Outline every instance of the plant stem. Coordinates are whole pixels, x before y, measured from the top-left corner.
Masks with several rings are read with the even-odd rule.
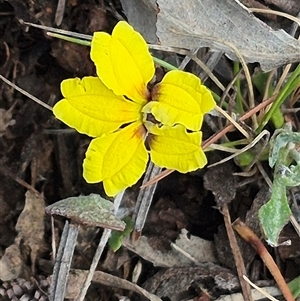
[[[264,117],[256,131],[258,132],[256,133],[260,133],[264,127],[268,122],[275,112],[275,111],[279,109],[279,108],[292,91],[292,89],[290,89],[291,85],[294,89],[295,87],[293,86],[296,86],[300,84],[300,76],[299,78],[300,72],[300,64],[299,64],[290,77],[286,83],[277,96],[269,111],[266,113]]]
[[[233,227],[239,234],[243,239],[249,243],[256,249],[258,254],[261,258],[273,276],[275,280],[283,294],[283,295],[287,301],[295,301],[293,296],[278,267],[264,245],[254,232],[245,224],[239,219],[238,219],[233,222]]]

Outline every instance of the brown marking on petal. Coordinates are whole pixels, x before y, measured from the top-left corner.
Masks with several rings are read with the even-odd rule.
[[[155,74],[153,78],[148,84],[147,86],[150,93],[148,101],[154,100],[157,100],[157,96],[159,87],[160,86],[159,84],[162,80],[166,73],[162,67],[158,66],[157,66],[155,70]]]
[[[155,135],[151,133],[148,133],[146,141],[147,141],[147,145],[150,149],[150,146],[152,142],[155,137]]]
[[[160,85],[159,83],[155,85],[154,85],[152,89],[151,90],[151,97],[150,95],[151,100],[156,101],[158,101],[159,96],[160,92]]]
[[[140,139],[144,139],[144,138],[146,135],[147,131],[145,127],[143,126],[145,125],[140,125],[134,132],[132,137],[135,137],[139,139],[140,141]]]
[[[151,93],[149,89],[148,88],[147,86],[144,93],[145,100],[150,101],[151,101]]]

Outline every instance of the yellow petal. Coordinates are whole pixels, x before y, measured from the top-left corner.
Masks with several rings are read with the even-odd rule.
[[[61,89],[62,93],[65,98],[57,103],[54,107],[53,110],[54,115],[69,126],[76,129],[78,132],[86,134],[93,137],[101,136],[102,134],[112,132],[118,129],[121,125],[141,119],[141,105],[128,100],[121,96],[117,96],[103,84],[99,78],[95,77],[84,77],[82,80],[77,78],[64,80],[61,84]]]
[[[204,114],[214,108],[215,103],[210,92],[201,82],[199,78],[192,74],[187,72],[176,70],[174,70],[167,73],[161,82],[155,86],[152,92],[152,101],[147,104],[144,108],[143,111],[147,113],[152,113],[156,119],[165,125],[173,126],[175,124],[183,124],[188,130],[197,131],[201,128]]]
[[[165,126],[159,127],[149,122],[146,122],[146,126],[150,133],[148,137],[149,145],[151,150],[150,152],[151,160],[158,166],[176,170],[183,173],[193,171],[206,165],[207,161],[206,156],[201,148],[202,132],[197,132],[187,133],[186,129],[181,125],[177,125],[173,127]]]
[[[148,154],[144,144],[144,139],[146,131],[141,122],[135,122],[115,133],[104,135],[102,137],[93,139],[88,148],[83,165],[84,170],[83,175],[88,183],[95,183],[103,181],[105,191],[108,196],[114,196],[119,192],[124,189],[135,184],[145,171],[148,158]]]
[[[111,35],[103,32],[95,32],[91,44],[91,57],[96,66],[97,74],[107,87],[113,90],[116,95],[124,95],[133,100],[140,103],[145,103],[149,96],[147,85],[154,75],[155,70],[153,60],[149,52],[146,42],[141,35],[137,32],[126,22],[120,21],[115,27]]]

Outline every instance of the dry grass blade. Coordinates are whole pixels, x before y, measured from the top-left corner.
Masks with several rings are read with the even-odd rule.
[[[257,290],[262,294],[268,298],[269,300],[274,301],[279,301],[279,300],[275,298],[268,293],[263,289],[262,289],[249,280],[249,278],[244,275],[243,276],[244,280],[250,284],[251,286]]]
[[[249,134],[231,117],[228,113],[218,106],[216,106],[215,109],[217,111],[220,113],[229,121],[244,135],[248,140],[249,138]]]
[[[92,36],[90,35],[82,34],[65,30],[55,28],[42,25],[34,24],[35,23],[25,22],[20,20],[23,24],[38,28],[43,30],[59,34],[69,36],[75,37],[79,39],[89,40],[90,41],[92,40]]]
[[[262,132],[256,137],[247,145],[243,148],[238,150],[233,154],[225,158],[220,161],[210,165],[207,167],[212,167],[226,162],[245,152],[253,147],[265,136],[269,137],[267,138],[267,142],[270,135],[270,133],[266,130],[265,130]],[[248,170],[254,165],[252,164],[246,169]],[[263,151],[263,148],[262,149]]]
[[[271,14],[281,16],[291,20],[295,22],[300,26],[300,19],[289,14],[282,12],[268,9],[252,8],[248,8],[250,11],[255,12],[263,13],[267,14]]]
[[[40,100],[26,91],[16,85],[8,80],[0,74],[0,79],[1,79],[7,84],[14,88],[14,89],[18,91],[24,95],[31,99],[40,105],[49,110],[52,111],[52,107],[45,103]]]

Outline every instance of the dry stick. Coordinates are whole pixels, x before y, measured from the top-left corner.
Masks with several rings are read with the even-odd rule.
[[[60,26],[62,22],[65,10],[65,6],[66,0],[59,0],[58,2],[56,11],[55,16],[55,22],[57,26]]]
[[[0,173],[4,174],[4,175],[9,177],[19,184],[24,187],[28,190],[29,190],[36,195],[39,196],[41,195],[35,188],[17,176],[14,175],[8,168],[4,166],[0,166]]]
[[[250,110],[242,116],[239,120],[239,121],[243,121],[247,119],[253,115],[254,114],[255,114],[263,108],[271,103],[275,100],[277,95],[276,94],[271,97],[258,105],[254,108]],[[224,135],[228,132],[234,129],[234,125],[230,124],[208,139],[202,144],[202,149],[203,149],[207,148],[210,144],[214,143]]]
[[[47,104],[43,102],[26,91],[19,87],[15,85],[15,84],[8,80],[0,74],[0,79],[1,79],[7,84],[13,87],[13,88],[21,93],[34,101],[45,108],[51,111],[52,111],[52,107]]]
[[[51,258],[52,256],[52,261],[55,262],[56,254],[56,248],[55,233],[54,235],[55,231],[54,218],[51,214],[51,234],[52,232],[51,239],[52,254]]]
[[[295,301],[293,296],[278,267],[264,245],[254,232],[245,224],[238,218],[232,225],[233,227],[245,241],[249,243],[254,247],[274,278],[283,295],[287,301]]]
[[[242,69],[240,69],[239,72],[237,72],[229,83],[226,87],[224,91],[221,92],[223,92],[219,102],[219,105],[221,108],[226,97],[228,97],[230,99],[232,96],[229,95],[229,92],[231,88],[235,93],[236,91],[235,87],[233,87],[234,84],[239,76],[240,76]]]
[[[79,229],[79,225],[75,224],[70,224],[66,220],[61,239],[53,271],[51,284],[50,288],[50,292],[49,301],[63,301],[64,299],[67,283],[68,276],[75,247]]]
[[[136,204],[135,209],[133,216],[134,227],[134,231],[132,235],[133,240],[137,240],[144,226],[147,216],[156,188],[156,184],[155,184],[139,191]],[[144,177],[143,183],[147,182],[150,179],[155,176],[160,172],[161,172],[161,168],[160,168],[156,166],[151,162],[150,162],[147,169],[146,173]]]
[[[240,250],[231,224],[231,220],[227,204],[223,204],[225,205],[222,205],[222,212],[224,219],[226,229],[229,240],[235,262],[238,276],[242,291],[243,296],[245,301],[251,301],[253,300],[251,292],[251,288],[249,284],[243,279],[243,275],[246,275],[246,270]]]
[[[83,301],[91,282],[97,266],[104,249],[111,234],[111,229],[104,229],[103,233],[97,248],[90,267],[89,271],[79,295],[75,300],[76,301]],[[125,190],[123,190],[115,197],[114,204],[114,209],[115,213],[116,213],[121,203]]]
[[[231,124],[221,130],[205,141],[203,142],[202,147],[203,150],[208,147],[212,144],[216,142],[218,140],[229,131],[234,129],[234,126]],[[255,114],[260,110],[274,101],[277,95],[274,95],[258,105],[257,106],[246,113],[238,120],[243,121],[250,117],[251,115]],[[168,169],[160,173],[160,174],[141,186],[141,188],[144,188],[153,184],[164,178],[173,172],[174,172],[174,170]]]
[[[129,281],[107,273],[100,271],[95,271],[95,273],[93,277],[93,282],[106,286],[108,286],[124,290],[128,290],[132,292],[135,292],[141,295],[143,295],[151,301],[162,301],[160,298],[155,295],[150,293],[136,284]],[[71,271],[79,274],[87,274],[88,271],[82,270],[74,269]]]

